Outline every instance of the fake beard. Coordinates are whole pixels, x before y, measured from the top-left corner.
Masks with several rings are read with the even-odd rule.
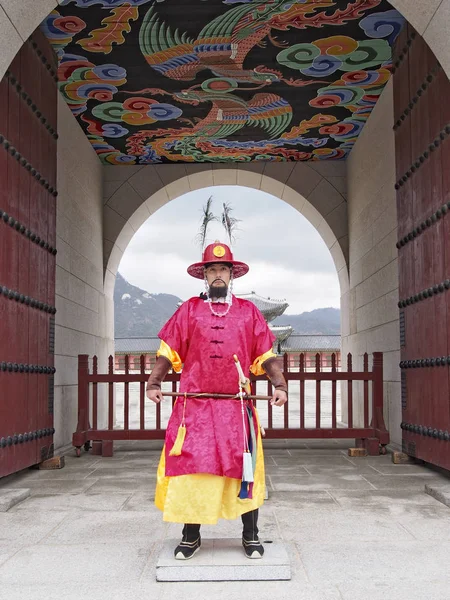
[[[209,288],[209,297],[212,298],[225,298],[227,295],[228,290],[228,286],[224,285],[216,286],[213,283]]]

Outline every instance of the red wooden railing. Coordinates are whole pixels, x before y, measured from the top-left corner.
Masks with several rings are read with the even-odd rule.
[[[282,361],[285,378],[291,391],[294,382],[299,382],[298,400],[295,393],[290,393],[288,402],[280,409],[263,400],[257,400],[256,404],[268,416],[264,425],[267,438],[296,438],[300,439],[315,438],[342,438],[355,439],[358,446],[365,447],[370,454],[379,454],[389,442],[389,435],[384,424],[383,411],[383,354],[377,351],[373,356],[373,369],[369,372],[367,352],[363,358],[363,371],[353,371],[351,354],[347,358],[347,371],[338,371],[336,363],[336,355],[332,356],[330,371],[321,368],[320,354],[316,356],[315,370],[306,370],[304,355],[300,355],[298,370],[288,370],[288,356],[284,354]],[[162,426],[161,404],[146,403],[145,388],[149,373],[145,370],[146,363],[145,356],[141,355],[139,372],[130,370],[128,356],[125,356],[125,368],[123,373],[114,373],[113,356],[109,357],[108,373],[99,374],[97,356],[92,358],[92,372],[89,371],[89,355],[79,355],[78,368],[78,425],[73,437],[73,444],[79,451],[83,444],[87,450],[91,441],[97,442],[117,440],[151,440],[164,438],[165,430]],[[315,382],[315,427],[307,427],[305,414],[307,395],[305,389],[306,382]],[[130,427],[130,383],[139,383],[138,427]],[[331,427],[322,427],[323,399],[323,385],[327,381],[331,388]],[[123,422],[123,426],[115,426],[114,403],[114,387],[123,383],[123,418],[115,420]],[[347,414],[338,422],[337,382],[346,382],[347,400]],[[265,376],[251,377],[252,394],[259,394],[272,395],[272,386]],[[101,384],[106,385],[108,390],[106,406],[106,428],[99,428],[99,397],[98,388]],[[355,405],[354,382],[361,382],[361,395],[356,398],[363,411],[360,425],[354,428],[354,411]],[[171,383],[171,391],[176,393],[181,374],[169,373],[164,381]],[[282,427],[274,426],[274,412],[282,410]],[[146,419],[151,412],[154,417],[154,426],[146,428]],[[300,409],[296,415],[296,406]],[[266,386],[262,393],[261,386]]]

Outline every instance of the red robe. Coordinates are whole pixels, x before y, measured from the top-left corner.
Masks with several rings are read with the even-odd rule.
[[[249,374],[249,368],[257,358],[271,350],[275,337],[269,329],[261,313],[251,301],[233,297],[233,303],[227,315],[221,318],[211,313],[209,303],[199,298],[192,298],[183,304],[166,324],[158,335],[170,348],[178,353],[184,365],[180,382],[180,392],[203,392],[236,394],[239,390],[239,378],[232,355],[237,354],[245,374]],[[183,414],[184,397],[178,397],[167,427],[165,446],[165,475],[170,477],[197,473],[206,473],[238,479],[242,478],[242,457],[244,446],[243,425],[240,400],[195,399],[187,398],[185,412],[186,435],[180,456],[170,456],[169,452],[174,443]],[[225,312],[227,305],[214,302],[213,307],[216,312]]]

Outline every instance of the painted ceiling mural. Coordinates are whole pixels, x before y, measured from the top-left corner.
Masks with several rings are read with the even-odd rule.
[[[59,58],[58,74],[60,91],[104,164],[144,164],[186,162],[270,161],[346,159],[391,74],[391,46],[403,26],[404,18],[384,0],[60,0],[60,6],[49,15],[41,26]]]

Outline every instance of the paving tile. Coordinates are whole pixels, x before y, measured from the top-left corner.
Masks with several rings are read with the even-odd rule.
[[[309,464],[304,466],[305,469],[309,474],[314,476],[319,475],[345,475],[351,473],[360,475],[369,474],[377,474],[377,471],[369,465],[364,465],[360,466],[347,463],[341,463],[343,464],[331,465],[325,465]]]
[[[154,514],[145,513],[141,514],[113,511],[109,512],[87,513],[78,512],[68,513],[66,519],[46,537],[45,543],[52,545],[62,545],[82,544],[88,540],[95,544],[110,543],[114,546],[119,539],[121,544],[126,543],[144,547],[160,538],[163,534],[165,526],[162,521],[161,514],[155,507]]]
[[[101,511],[116,511],[121,509],[131,495],[126,493],[122,494],[80,494],[34,495],[13,508],[12,511],[76,511],[90,511],[94,512]]]
[[[81,468],[71,467],[64,467],[63,469],[47,470],[31,470],[27,475],[26,482],[40,480],[47,480],[51,481],[64,480],[82,480],[94,472],[94,467]]]
[[[7,489],[27,488],[26,482],[28,474],[32,471],[27,469],[18,473],[1,478],[0,479],[0,490]]]
[[[438,506],[438,501],[419,490],[407,490],[401,489],[397,490],[387,489],[382,490],[353,490],[350,492],[346,490],[330,490],[329,495],[335,499],[343,508],[350,509],[358,508],[365,506],[372,508],[379,507],[409,506],[412,510],[416,510],[421,506]]]
[[[326,544],[318,540],[310,541],[306,538],[297,544],[309,580],[313,585],[320,586],[326,583],[337,585],[341,590],[345,590],[344,596],[347,600],[358,598],[372,598],[367,590],[361,595],[355,592],[363,587],[378,588],[380,593],[390,588],[401,590],[402,585],[410,586],[413,581],[422,592],[422,596],[417,596],[422,600],[441,597],[445,598],[448,594],[437,596],[428,596],[427,581],[439,582],[444,586],[450,584],[450,572],[448,568],[448,558],[450,551],[450,543],[442,542],[438,545],[433,542],[425,543],[414,540],[408,541],[392,539],[380,547],[380,541],[375,538],[371,540],[361,539],[355,535],[354,540],[343,543],[339,540],[328,540]],[[408,595],[400,591],[397,595],[379,595],[378,597],[391,600],[409,599]],[[401,565],[397,562],[403,558]]]
[[[294,508],[298,510],[307,509],[315,507],[339,508],[338,501],[334,499],[332,495],[325,491],[292,492],[282,491],[272,491],[264,506],[273,506],[275,511],[279,508]]]
[[[131,456],[127,456],[127,453],[115,453],[113,457],[109,457],[101,459],[95,464],[95,468],[103,467],[107,468],[111,466],[118,467],[127,466],[125,465],[131,466],[134,462],[139,467],[150,465],[157,465],[160,459],[160,453],[147,453],[147,456],[142,456],[140,452],[137,452]]]
[[[154,501],[155,495],[154,490],[150,491],[137,491],[133,493],[129,496],[127,500],[122,506],[121,510],[124,511],[147,512],[154,512],[155,508]]]
[[[27,478],[24,480],[9,483],[8,487],[15,488],[22,488],[26,483],[26,487],[30,489],[31,495],[45,493],[60,494],[71,493],[76,494],[83,493],[95,483],[96,479],[93,478],[73,480],[60,479]]]
[[[295,491],[318,490],[347,489],[373,489],[371,484],[359,475],[349,474],[335,477],[333,476],[319,476],[309,477],[290,475],[289,476],[275,475],[270,476],[274,491]]]
[[[272,456],[276,457],[277,456],[284,456],[288,457],[292,456],[290,450],[282,448],[264,448],[264,455],[265,457]]]
[[[399,476],[382,475],[378,475],[364,475],[363,477],[375,487],[375,489],[409,489],[424,490],[425,483],[438,483],[445,480],[445,478],[437,474],[422,477],[418,476],[398,475]]]
[[[349,457],[347,454],[347,459],[354,464],[368,464],[376,466],[387,465],[392,465],[392,457],[389,455],[372,456],[362,457]]]
[[[112,466],[107,467],[103,465],[88,473],[88,480],[93,478],[98,479],[108,478],[119,479],[135,479],[143,476],[148,477],[154,474],[156,475],[156,467],[149,467],[148,469],[138,468],[132,468]]]
[[[276,509],[276,517],[285,540],[312,542],[321,541],[326,544],[340,542],[344,545],[357,539],[362,542],[382,543],[389,543],[393,540],[402,540],[406,542],[414,539],[413,535],[400,524],[390,517],[389,513],[371,513],[367,511],[363,513],[357,511],[313,510],[298,511],[294,509]]]
[[[298,465],[311,465],[334,466],[340,465],[355,466],[346,457],[337,455],[336,456],[332,455],[327,456],[321,455],[314,456],[309,454],[305,454],[303,455],[295,455],[291,457],[275,456],[271,456],[270,459],[277,465],[283,466]]]
[[[403,475],[418,476],[427,477],[431,476],[432,477],[436,475],[436,472],[432,470],[422,466],[416,465],[396,465],[392,464],[386,465],[377,465],[372,463],[371,467],[377,472],[384,475],[394,476]]]
[[[163,440],[133,440],[131,441],[124,441],[118,442],[114,444],[114,449],[118,451],[134,452],[139,451],[144,452],[157,451],[161,451],[163,444]]]
[[[0,566],[5,562],[11,558],[19,549],[18,547],[9,547],[7,548],[0,548]],[[3,590],[3,585],[2,588]]]
[[[303,440],[309,448],[320,448],[325,449],[329,448],[342,449],[348,449],[348,447],[352,445],[352,440],[346,439],[324,439],[311,438],[309,439],[305,439]]]
[[[148,578],[144,581],[139,580],[133,581],[127,580],[123,582],[114,578],[110,586],[98,578],[88,581],[80,578],[76,582],[58,581],[51,583],[33,583],[32,593],[28,596],[34,600],[78,600],[82,599],[105,600],[123,600],[130,597],[134,600],[159,600],[163,593],[162,584],[153,579]],[[24,589],[23,582],[15,584],[2,584],[2,592],[8,600],[24,600]]]
[[[96,462],[91,468],[102,469],[107,469],[111,468],[120,469],[138,469],[142,471],[149,470],[153,470],[157,467],[159,460],[159,455],[143,457],[139,456],[128,457],[125,455],[115,457],[105,458]]]
[[[338,586],[342,600],[353,600],[356,598],[370,598],[370,600],[403,599],[409,600],[444,599],[448,593],[448,585],[444,582],[431,579],[430,580],[425,573],[419,577],[415,576],[412,580],[407,581],[402,577],[395,581],[389,583],[378,581],[374,583],[370,581],[360,582],[348,581]]]
[[[77,457],[72,451],[64,455],[65,464],[65,468],[70,468],[74,467],[79,468],[90,468],[93,464],[98,463],[101,457],[92,454],[88,452],[82,452],[81,456]]]
[[[297,449],[303,449],[307,448],[305,440],[291,439],[263,439],[263,445],[264,449],[268,448]]]
[[[447,507],[437,508],[426,507],[428,510],[428,514],[422,513],[421,515],[415,514],[406,514],[397,516],[397,521],[418,540],[427,541],[434,540],[437,546],[445,542],[450,542],[450,512]]]
[[[324,456],[347,457],[347,451],[343,449],[335,448],[331,447],[327,448],[317,447],[308,447],[304,449],[298,448],[290,449],[289,451],[292,456]]]
[[[45,513],[35,512],[31,513],[25,512],[13,512],[9,511],[8,513],[0,513],[0,537],[3,547],[13,548],[17,549],[27,545],[35,544],[51,533],[53,529],[59,525],[67,517],[67,513],[54,511],[50,513]]]
[[[127,492],[132,493],[138,491],[149,491],[154,494],[156,483],[156,474],[153,478],[149,476],[131,479],[132,478],[124,478],[104,477],[100,479],[94,480],[93,484],[86,490],[86,494],[111,493],[116,493]]]
[[[286,474],[310,476],[310,475],[304,466],[300,465],[286,465],[280,466],[266,460],[265,463],[265,469],[266,473],[271,474]]]
[[[104,543],[100,544],[87,540],[83,543],[69,546],[53,545],[37,545],[22,549],[0,566],[0,577],[3,593],[5,584],[23,584],[25,573],[27,586],[44,585],[53,584],[59,586],[62,593],[65,585],[77,586],[79,582],[87,581],[98,584],[108,582],[107,587],[113,587],[116,582],[121,583],[138,580],[145,566],[147,558],[151,551],[152,544],[142,547],[130,545],[123,541],[119,544]],[[67,598],[64,592],[61,597]]]

